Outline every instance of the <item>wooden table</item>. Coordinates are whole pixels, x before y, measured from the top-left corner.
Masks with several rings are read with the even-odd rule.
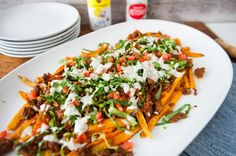
[[[14,69],[25,62],[31,59],[32,58],[16,58],[10,57],[0,54],[0,78],[1,78]],[[185,22],[185,24],[186,24],[202,31],[208,34],[207,30],[205,28],[204,30],[203,23],[201,22]],[[81,28],[81,32],[80,36],[88,33],[92,31],[89,25],[82,25]]]

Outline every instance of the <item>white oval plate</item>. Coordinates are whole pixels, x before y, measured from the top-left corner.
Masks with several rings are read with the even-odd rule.
[[[60,33],[71,27],[71,26],[75,24],[79,17],[78,11],[73,7],[69,5],[61,3],[29,3],[31,4],[26,4],[18,6],[8,9],[4,11],[0,14],[0,39],[4,40],[15,41],[25,41],[36,40],[46,38]]]
[[[79,22],[76,22],[73,26],[61,33],[44,39],[32,41],[10,41],[0,40],[0,43],[3,44],[11,46],[21,47],[23,46],[27,46],[31,47],[29,46],[35,47],[35,46],[47,44],[56,42],[62,38],[69,33],[70,33],[74,30],[76,29],[80,29],[80,20],[77,21]]]
[[[17,48],[5,46],[0,44],[0,49],[6,50],[9,51],[22,53],[26,53],[30,52],[44,49],[52,47],[60,44],[66,41],[70,38],[76,35],[77,33],[78,35],[78,31],[80,30],[76,29],[74,30],[70,33],[71,34],[66,35],[60,40],[54,43],[48,44],[43,45],[38,47],[27,47]]]
[[[20,44],[14,44],[13,42],[9,43],[4,42],[0,40],[0,46],[2,46],[12,48],[22,49],[31,48],[35,48],[48,45],[53,44],[68,37],[69,36],[73,33],[75,32],[73,31],[79,30],[79,26],[77,26],[79,25],[75,26],[66,33],[64,33],[61,35],[57,37],[50,39],[47,41],[46,40],[41,42],[30,44],[29,43],[23,44],[21,41]]]
[[[134,142],[134,154],[137,156],[155,156],[159,155],[168,156],[176,156],[182,152],[207,124],[219,108],[226,96],[232,83],[232,65],[229,58],[223,49],[213,40],[203,33],[197,30],[184,25],[171,22],[156,20],[139,20],[141,21],[136,21],[114,25],[91,33],[78,38],[77,39],[52,49],[45,53],[27,62],[23,65],[19,67],[5,77],[0,82],[0,99],[5,102],[0,105],[1,122],[0,129],[4,129],[7,124],[24,102],[18,95],[18,91],[21,90],[30,91],[30,88],[24,85],[17,77],[19,74],[27,77],[32,80],[43,73],[55,71],[59,65],[58,61],[67,56],[73,56],[78,55],[82,48],[95,49],[100,42],[108,42],[113,44],[119,40],[127,37],[127,35],[137,29],[143,32],[155,32],[159,31],[181,39],[183,46],[190,46],[193,51],[204,53],[205,57],[197,59],[194,59],[194,68],[205,66],[206,70],[206,73],[203,79],[196,80],[196,84],[198,91],[198,96],[183,96],[176,106],[178,107],[186,103],[199,106],[197,108],[193,108],[188,118],[177,123],[168,125],[166,130],[161,127],[157,127],[152,131],[153,139],[141,139],[138,134],[132,139]]]
[[[7,56],[21,58],[25,58],[34,57],[49,50],[49,49],[53,49],[52,48],[63,43],[65,43],[74,39],[78,37],[79,31],[76,32],[71,36],[65,40],[61,43],[59,43],[53,46],[43,49],[31,51],[24,52],[23,50],[23,52],[15,51],[11,51],[3,49],[0,48],[0,53],[1,53]]]

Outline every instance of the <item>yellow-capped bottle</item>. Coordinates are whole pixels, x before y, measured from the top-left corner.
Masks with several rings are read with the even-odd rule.
[[[87,0],[88,10],[89,17],[90,23],[90,25],[91,29],[95,30],[111,25],[111,1],[109,0]]]

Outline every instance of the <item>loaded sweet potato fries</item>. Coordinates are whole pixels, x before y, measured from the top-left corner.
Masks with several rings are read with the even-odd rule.
[[[155,126],[171,123],[187,117],[191,108],[191,104],[184,104],[180,108],[174,109],[176,104],[183,94],[197,94],[193,76],[194,76],[192,58],[199,57],[203,57],[203,54],[191,52],[190,47],[182,47],[179,39],[175,39],[161,33],[142,33],[136,30],[125,39],[112,46],[107,43],[100,43],[97,50],[93,51],[84,49],[79,57],[67,57],[62,62],[63,65],[56,70],[54,74],[46,73],[42,76],[36,78],[34,82],[24,77],[18,76],[24,83],[32,87],[31,91],[27,93],[22,91],[19,92],[20,96],[25,100],[25,104],[16,114],[10,122],[5,130],[0,133],[0,153],[3,154],[14,149],[21,155],[27,156],[36,155],[66,155],[70,156],[99,155],[123,155],[127,156],[132,155],[133,143],[129,141],[137,132],[141,131],[140,136],[145,137],[152,138],[152,131]],[[195,70],[196,77],[202,77],[206,68],[199,68]]]

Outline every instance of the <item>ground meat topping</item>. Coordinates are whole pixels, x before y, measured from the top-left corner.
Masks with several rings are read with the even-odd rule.
[[[32,118],[37,114],[37,110],[36,112],[32,107],[25,107],[23,113],[22,112],[22,117],[27,120],[31,119]]]
[[[173,123],[179,121],[179,120],[187,118],[187,115],[184,113],[179,113],[177,114],[170,119],[170,122]]]
[[[0,155],[5,154],[10,151],[12,150],[13,146],[13,142],[7,139],[1,139],[0,142]]]
[[[203,77],[205,72],[205,68],[203,67],[199,68],[196,68],[194,72],[194,73],[197,77],[198,78],[202,78]]]

